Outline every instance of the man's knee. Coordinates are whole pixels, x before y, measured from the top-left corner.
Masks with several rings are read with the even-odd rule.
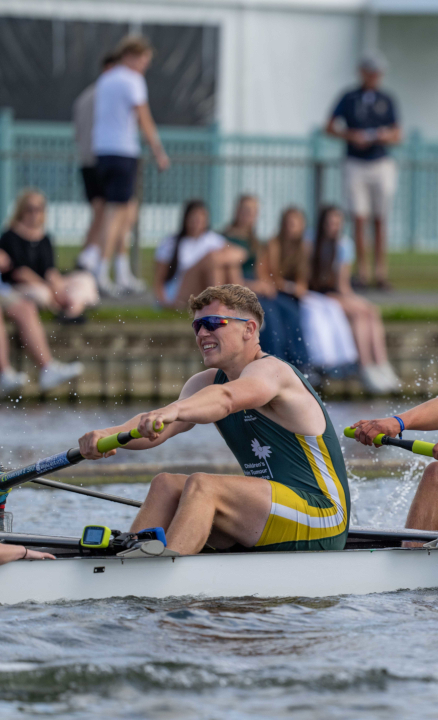
[[[436,488],[438,491],[438,462],[432,462],[425,468],[420,484],[421,489],[427,490],[429,491]]]
[[[214,488],[214,484],[212,476],[205,473],[198,472],[191,475],[187,478],[184,489],[185,493],[192,494],[199,494],[201,493],[205,495],[210,494]]]
[[[169,494],[174,494],[181,493],[181,483],[177,475],[165,472],[161,472],[152,479],[151,484],[150,491],[156,492],[157,491],[161,492],[169,496]]]

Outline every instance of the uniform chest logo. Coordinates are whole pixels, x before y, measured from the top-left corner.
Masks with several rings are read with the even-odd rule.
[[[267,467],[269,471],[271,477],[273,480],[273,475],[267,459],[272,453],[271,446],[261,446],[258,440],[254,438],[251,443],[251,448],[254,453],[258,459],[263,460]]]

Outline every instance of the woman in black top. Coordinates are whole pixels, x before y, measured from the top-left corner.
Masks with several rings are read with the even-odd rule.
[[[86,308],[96,304],[99,300],[94,278],[89,272],[77,271],[63,276],[55,267],[51,240],[45,229],[45,218],[46,204],[44,196],[36,190],[25,191],[19,198],[9,228],[0,239],[0,247],[9,257],[9,266],[3,269],[2,279],[24,295],[36,302],[38,306],[48,308],[67,321],[73,320],[80,316]]]

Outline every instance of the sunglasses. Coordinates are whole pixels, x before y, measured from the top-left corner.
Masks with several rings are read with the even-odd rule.
[[[210,315],[212,316],[206,316],[193,320],[192,326],[197,336],[202,326],[203,327],[210,332],[217,330],[219,327],[227,325],[229,320],[234,320],[246,322],[248,319],[236,317],[226,316]]]

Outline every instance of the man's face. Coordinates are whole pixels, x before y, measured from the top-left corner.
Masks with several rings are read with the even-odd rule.
[[[367,89],[372,90],[376,90],[380,85],[383,74],[380,72],[372,72],[364,69],[360,69],[360,74],[363,86]]]
[[[241,355],[245,347],[246,343],[245,337],[248,338],[247,323],[243,322],[230,320],[227,325],[224,325],[213,331],[209,331],[205,327],[201,327],[196,337],[196,341],[203,357],[204,363],[206,367],[220,368],[225,366]],[[230,309],[223,305],[219,301],[215,301],[200,310],[195,312],[195,319],[211,315],[218,315],[232,317],[243,317],[238,311]]]

